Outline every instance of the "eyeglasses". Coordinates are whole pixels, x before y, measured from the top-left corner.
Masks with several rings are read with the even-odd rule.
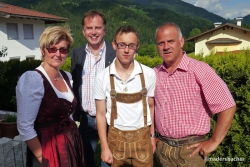
[[[128,48],[132,50],[136,50],[138,46],[138,44],[133,43],[127,44],[122,42],[118,43],[115,41],[114,41],[116,44],[118,49],[125,49],[128,45]]]
[[[58,48],[46,48],[49,53],[56,53],[58,49],[60,53],[62,54],[66,54],[70,51],[69,50],[67,47],[66,49],[64,48],[56,49]]]

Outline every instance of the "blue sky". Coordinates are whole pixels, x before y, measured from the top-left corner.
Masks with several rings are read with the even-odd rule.
[[[250,0],[181,0],[186,2],[195,5],[193,6],[201,7],[207,10],[208,11],[218,15],[226,19],[228,18],[233,19],[237,17],[243,17],[250,14]]]

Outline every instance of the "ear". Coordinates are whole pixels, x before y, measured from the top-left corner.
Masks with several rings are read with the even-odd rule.
[[[84,28],[83,26],[82,31],[82,32],[85,37],[85,33]]]
[[[45,55],[45,50],[41,48],[40,49],[41,54],[42,52],[42,57],[46,56]]]
[[[139,50],[140,44],[140,42],[137,47],[136,52]]]
[[[106,35],[106,27],[104,27],[104,35]]]
[[[112,46],[114,50],[117,50],[117,45],[115,41],[113,39],[112,44]]]
[[[181,48],[183,48],[185,42],[183,36],[180,41],[181,44]]]

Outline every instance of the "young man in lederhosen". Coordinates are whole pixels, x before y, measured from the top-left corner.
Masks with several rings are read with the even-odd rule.
[[[97,76],[95,82],[94,98],[96,99],[96,115],[98,132],[100,139],[102,152],[101,155],[101,159],[105,162],[109,163],[113,167],[124,167],[128,166],[141,167],[153,167],[153,153],[156,147],[155,143],[154,124],[154,90],[156,79],[154,71],[150,68],[139,63],[134,59],[134,55],[139,47],[139,42],[138,33],[130,26],[121,26],[116,33],[112,45],[116,53],[116,57],[112,64],[99,74]]]

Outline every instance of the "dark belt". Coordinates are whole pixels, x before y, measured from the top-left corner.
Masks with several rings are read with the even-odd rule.
[[[205,135],[197,136],[190,136],[182,138],[177,139],[169,138],[163,136],[158,133],[156,133],[159,140],[161,140],[163,142],[168,144],[168,145],[176,147],[181,146],[188,144],[204,141],[205,139]]]

